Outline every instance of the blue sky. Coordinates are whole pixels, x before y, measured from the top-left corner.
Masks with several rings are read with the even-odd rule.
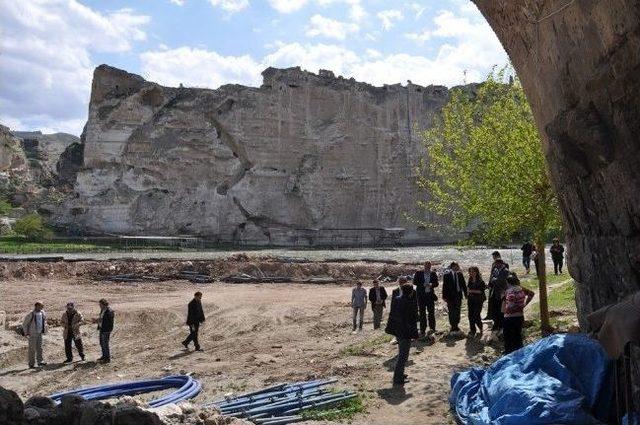
[[[46,132],[62,131],[79,134],[86,119],[92,72],[97,65],[104,63],[130,71],[162,84],[217,88],[226,82],[260,86],[262,70],[269,66],[283,67],[298,66],[313,72],[328,68],[337,74],[378,85],[411,82],[424,85],[439,84],[450,86],[467,81],[479,81],[495,65],[504,65],[509,60],[490,28],[470,0],[107,0],[24,0],[20,1],[0,0],[0,123],[15,129],[42,130]]]

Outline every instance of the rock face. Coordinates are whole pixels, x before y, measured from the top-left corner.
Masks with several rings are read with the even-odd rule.
[[[570,272],[578,284],[577,302],[581,324],[586,326],[585,315],[598,308],[621,299],[640,288],[640,2],[631,0],[587,1],[568,2],[527,0],[474,0],[501,40],[522,80],[545,144],[546,156],[562,208],[570,255],[569,260]]]
[[[15,203],[21,203],[26,196],[35,192],[32,172],[26,155],[22,148],[20,139],[12,135],[8,128],[0,125],[0,198],[9,200]]]
[[[22,131],[13,131],[12,134],[20,139],[23,149],[29,158],[38,161],[47,172],[53,175],[57,173],[56,167],[59,159],[62,154],[70,145],[81,142],[79,137],[66,133],[44,134],[39,131],[30,132]]]
[[[448,100],[448,89],[440,86],[421,87],[416,85],[375,87],[338,77],[326,70],[317,75],[294,68],[282,70],[270,68],[263,73],[264,83],[259,89],[230,84],[216,90],[164,87],[124,71],[103,65],[95,69],[88,120],[83,137],[83,165],[77,174],[75,189],[78,196],[69,203],[66,222],[82,232],[159,235],[197,234],[222,241],[254,244],[309,245],[327,243],[341,245],[402,240],[429,242],[443,239],[431,231],[420,231],[404,215],[416,215],[415,205],[418,195],[413,176],[417,163],[424,155],[419,133],[430,126],[432,118]]]

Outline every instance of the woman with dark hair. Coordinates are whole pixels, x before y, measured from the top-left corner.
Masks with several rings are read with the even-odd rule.
[[[480,335],[483,333],[483,326],[481,317],[481,313],[486,296],[485,293],[486,285],[482,278],[478,267],[473,266],[468,269],[469,277],[467,284],[468,292],[467,302],[468,300],[468,312],[470,327],[470,336],[476,336],[476,326]]]
[[[504,354],[508,354],[523,347],[523,340],[522,331],[524,320],[524,309],[531,301],[535,294],[530,290],[521,286],[518,278],[515,273],[509,273],[507,280],[507,287],[504,293],[503,304],[504,321],[503,322],[504,347]]]

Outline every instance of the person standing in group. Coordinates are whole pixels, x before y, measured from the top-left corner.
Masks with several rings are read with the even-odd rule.
[[[61,321],[63,328],[63,334],[65,349],[66,359],[63,363],[71,363],[73,359],[72,342],[75,346],[82,361],[85,361],[85,356],[81,336],[80,327],[83,317],[81,313],[77,311],[73,302],[69,302],[66,306],[66,311],[62,314]]]
[[[505,293],[503,306],[504,314],[504,354],[508,354],[523,347],[523,337],[522,332],[524,320],[524,308],[530,303],[534,296],[534,292],[521,286],[518,278],[515,273],[510,273],[507,279],[507,286]]]
[[[534,248],[533,244],[529,241],[527,240],[523,245],[521,248],[522,252],[522,263],[525,268],[526,272],[526,274],[530,274],[530,269],[531,255],[534,249]]]
[[[554,275],[562,274],[563,263],[564,257],[564,247],[560,243],[558,238],[554,238],[553,243],[550,249],[550,254],[551,252],[552,259],[554,266]]]
[[[468,269],[469,277],[467,285],[468,291],[468,312],[470,327],[470,336],[474,336],[476,333],[476,327],[481,336],[483,332],[483,325],[481,317],[481,313],[486,296],[485,295],[486,284],[483,280],[478,267],[473,266]]]
[[[199,291],[194,294],[194,298],[188,303],[188,311],[186,323],[189,328],[190,333],[182,343],[182,344],[187,350],[191,341],[194,343],[195,351],[202,351],[198,338],[200,324],[206,321],[202,306],[202,293]]]
[[[353,328],[352,333],[356,334],[358,330],[362,331],[364,319],[364,311],[366,307],[367,301],[367,292],[362,286],[362,282],[358,281],[355,288],[353,288],[352,293],[351,302],[352,310]]]
[[[44,306],[42,302],[36,302],[32,311],[26,315],[23,321],[22,328],[24,334],[28,339],[28,364],[29,368],[34,368],[36,365],[43,366],[47,364],[43,359],[43,335],[47,332],[46,315],[44,309],[43,311]]]
[[[499,302],[497,303],[492,302],[493,298],[493,289],[492,278],[497,267],[498,268],[506,267],[508,273],[509,265],[501,259],[501,255],[498,250],[491,253],[492,255],[493,261],[490,272],[488,285],[489,291],[489,297],[487,313],[485,320],[494,320],[494,310],[497,305],[499,308]],[[506,274],[504,277],[506,278]]]
[[[462,299],[467,297],[467,289],[463,273],[460,270],[459,264],[453,261],[443,275],[443,282],[442,297],[447,304],[448,310],[449,321],[451,329],[450,333],[461,333],[459,326],[461,311]]]
[[[399,291],[395,291],[385,332],[396,337],[398,348],[398,353],[394,370],[393,381],[393,385],[404,385],[407,381],[407,375],[405,375],[405,368],[409,355],[412,340],[418,339],[417,318],[417,299],[415,291],[412,284],[408,283],[406,278],[402,277],[399,280],[401,286]]]
[[[420,325],[420,336],[424,336],[428,322],[430,333],[436,333],[435,304],[437,297],[435,293],[435,288],[439,285],[437,273],[432,270],[432,264],[429,260],[424,263],[424,269],[416,272],[414,276],[413,281],[417,295],[418,309]]]
[[[387,293],[384,287],[380,286],[379,282],[376,278],[373,282],[373,287],[369,291],[369,301],[370,301],[373,313],[373,325],[375,330],[380,328],[383,312],[383,310],[386,306]]]
[[[537,277],[539,274],[539,255],[537,249],[534,244],[534,246],[532,252],[530,256],[531,261],[533,261]]]
[[[503,295],[507,285],[506,280],[509,272],[508,265],[499,257],[494,263],[489,284],[490,288],[489,307],[492,311],[491,315],[493,320],[492,333],[496,335],[502,330],[503,316],[502,307],[501,309]]]
[[[110,346],[110,337],[114,327],[114,313],[106,299],[101,299],[99,302],[100,308],[100,312],[98,321],[99,339],[102,355],[98,360],[100,362],[109,363],[111,359]]]

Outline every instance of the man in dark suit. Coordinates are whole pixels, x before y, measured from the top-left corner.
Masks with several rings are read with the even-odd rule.
[[[452,262],[449,267],[445,272],[443,276],[443,286],[442,295],[445,302],[447,303],[449,319],[452,333],[461,331],[459,327],[462,299],[467,297],[467,289],[465,279],[463,274],[460,270],[459,266],[456,262]]]
[[[416,294],[411,284],[407,282],[405,278],[400,278],[400,290],[394,290],[394,299],[392,300],[388,323],[385,331],[390,334],[395,336],[398,344],[398,354],[394,371],[393,381],[394,385],[403,385],[406,381],[405,368],[409,355],[412,340],[418,338],[417,319],[417,305]]]
[[[430,261],[424,263],[424,269],[420,270],[415,273],[413,281],[417,295],[419,319],[420,323],[420,335],[424,337],[427,325],[427,312],[428,314],[428,322],[430,333],[435,333],[436,329],[435,310],[435,304],[437,297],[435,293],[435,288],[439,285],[437,273],[431,269],[432,265]]]
[[[369,291],[368,297],[372,308],[373,314],[373,321],[374,329],[379,329],[382,320],[383,310],[386,306],[387,294],[385,288],[380,285],[376,278],[373,282],[373,287]]]
[[[190,333],[186,339],[182,343],[186,350],[188,349],[189,343],[193,341],[196,351],[202,351],[198,339],[199,325],[205,321],[205,317],[201,303],[202,293],[198,291],[194,294],[194,298],[188,305],[188,312],[186,324],[189,326]]]

